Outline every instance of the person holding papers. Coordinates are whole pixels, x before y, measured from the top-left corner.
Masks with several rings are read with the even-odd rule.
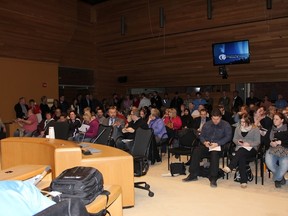
[[[98,119],[94,118],[93,120],[91,113],[88,111],[86,111],[83,116],[83,120],[89,124],[86,132],[80,130],[80,128],[79,127],[79,132],[73,139],[74,141],[81,142],[90,142],[91,138],[96,137],[98,133],[99,126],[99,122]]]
[[[221,119],[222,115],[219,109],[214,109],[211,113],[211,121],[206,122],[203,126],[201,131],[200,138],[200,145],[196,147],[192,153],[191,157],[191,161],[189,169],[190,173],[187,178],[183,179],[184,182],[196,181],[198,178],[200,167],[200,163],[201,159],[209,154],[210,158],[209,178],[211,187],[217,187],[217,183],[219,167],[219,158],[221,150],[221,146],[222,146],[231,141],[232,137],[232,129],[229,123]]]
[[[261,141],[261,137],[259,128],[253,123],[253,121],[252,117],[247,114],[243,114],[240,120],[240,124],[239,125],[235,130],[233,141],[236,145],[235,152],[236,150],[235,155],[232,159],[229,165],[223,168],[223,171],[227,173],[231,172],[234,168],[239,167],[240,179],[240,183],[242,188],[246,188],[247,186],[247,179],[248,181],[246,170],[247,159],[251,158],[256,156],[258,147],[259,147]]]

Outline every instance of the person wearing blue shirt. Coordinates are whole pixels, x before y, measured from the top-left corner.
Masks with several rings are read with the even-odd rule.
[[[219,158],[221,150],[221,146],[223,146],[227,143],[231,141],[232,137],[232,129],[229,123],[221,119],[222,117],[221,113],[219,109],[213,109],[211,113],[211,121],[206,122],[203,126],[201,131],[200,138],[200,142],[199,146],[195,147],[194,151],[192,152],[190,165],[189,170],[190,173],[187,178],[183,179],[184,182],[196,181],[198,178],[200,167],[200,162],[202,158],[208,155],[210,156],[210,160],[209,177],[211,187],[217,187],[217,183],[219,167]]]
[[[275,107],[278,109],[283,109],[287,107],[288,105],[287,101],[284,99],[282,94],[278,94],[278,98],[275,102]]]
[[[193,100],[194,108],[194,110],[197,110],[200,104],[201,105],[206,105],[207,104],[206,100],[201,97],[201,92],[197,92],[196,95],[196,99]]]

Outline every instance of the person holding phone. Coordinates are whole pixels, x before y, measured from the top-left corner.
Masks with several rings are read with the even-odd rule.
[[[239,167],[240,179],[240,183],[242,188],[246,188],[248,179],[246,171],[247,158],[248,159],[256,156],[258,147],[259,147],[261,140],[260,132],[259,128],[255,125],[254,126],[252,117],[247,114],[245,114],[241,117],[239,126],[235,129],[234,138],[233,136],[233,141],[236,145],[235,150],[235,154],[231,161],[230,161],[229,165],[223,168],[223,171],[227,173],[231,172],[234,168]]]
[[[273,120],[273,124],[272,129],[270,133],[270,147],[267,151],[265,156],[265,160],[266,164],[269,169],[273,174],[273,179],[275,183],[275,187],[277,188],[281,188],[281,186],[286,184],[286,180],[284,177],[288,169],[288,136],[287,125],[285,121],[285,117],[283,113],[278,112],[274,115]]]
[[[191,155],[191,161],[189,169],[190,175],[181,181],[187,182],[194,181],[198,180],[198,177],[200,169],[200,162],[205,155],[210,155],[210,163],[209,174],[210,186],[214,188],[217,187],[218,174],[219,168],[219,159],[221,150],[221,146],[222,146],[231,141],[232,135],[232,129],[229,123],[221,119],[222,115],[219,109],[214,109],[211,113],[211,121],[208,121],[203,125],[199,139],[200,139],[201,144],[195,147]]]

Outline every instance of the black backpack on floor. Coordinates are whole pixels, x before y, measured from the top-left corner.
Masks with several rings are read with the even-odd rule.
[[[63,193],[58,196],[54,197],[53,196],[53,200],[57,202],[64,200],[68,198],[78,198],[82,200],[85,205],[91,203],[97,196],[103,192],[103,177],[100,171],[92,167],[84,167],[78,166],[66,170],[62,172],[59,176],[52,181],[50,187],[52,191],[57,191]]]

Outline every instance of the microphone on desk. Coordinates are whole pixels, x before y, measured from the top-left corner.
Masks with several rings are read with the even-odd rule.
[[[41,174],[36,176],[34,180],[34,183],[32,184],[36,185],[46,176],[51,169],[51,166],[47,166],[43,172]]]

